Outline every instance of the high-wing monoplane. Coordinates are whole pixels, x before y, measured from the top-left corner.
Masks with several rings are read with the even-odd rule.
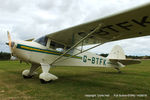
[[[22,74],[24,78],[30,78],[35,74],[35,70],[41,67],[43,72],[39,75],[39,79],[44,83],[54,80],[58,79],[58,77],[50,73],[49,72],[50,68],[54,66],[80,66],[103,67],[113,67],[119,71],[120,73],[120,67],[123,67],[130,64],[135,64],[140,63],[140,60],[126,59],[124,52],[120,46],[116,45],[112,50],[108,56],[106,58],[96,54],[87,51],[108,42],[110,42],[125,39],[138,37],[150,35],[150,4],[147,4],[124,12],[103,18],[93,21],[79,25],[66,29],[46,35],[37,39],[32,40],[32,39],[24,41],[22,40],[12,41],[9,33],[8,31],[8,35],[9,43],[8,44],[10,48],[12,56],[14,56],[21,60],[31,64],[31,66],[30,70],[23,70]],[[93,45],[94,43],[94,46],[87,49],[83,49],[83,47],[89,45]]]

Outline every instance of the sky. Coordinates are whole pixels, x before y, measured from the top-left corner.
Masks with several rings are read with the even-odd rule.
[[[10,52],[8,46],[4,43],[8,41],[7,36],[7,32],[9,29],[12,39],[13,40],[24,40],[28,39],[35,38],[51,33],[67,28],[94,20],[102,18],[125,10],[130,9],[143,4],[150,3],[150,0],[0,0],[0,51],[6,52]],[[109,53],[114,45],[120,45],[124,50],[125,54],[130,55],[150,55],[150,46],[149,42],[150,40],[150,36],[145,36],[147,37],[143,37],[132,39],[123,40],[109,43],[106,43],[94,49],[90,50],[91,52],[98,53]]]

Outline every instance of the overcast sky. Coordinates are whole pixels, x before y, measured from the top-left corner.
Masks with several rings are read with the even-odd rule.
[[[7,30],[9,30],[11,34],[13,40],[21,39],[22,40],[38,37],[57,31],[76,25],[97,19],[116,13],[129,9],[133,8],[140,5],[145,4],[150,2],[150,0],[0,0],[0,51],[9,52],[9,48],[5,44],[5,42],[9,40],[7,40]],[[140,38],[135,39],[123,40],[115,42],[109,43],[104,44],[90,51],[97,53],[109,53],[113,46],[117,44],[122,46],[126,54],[131,55],[150,55],[150,46],[149,42],[150,40],[150,36],[146,37]]]

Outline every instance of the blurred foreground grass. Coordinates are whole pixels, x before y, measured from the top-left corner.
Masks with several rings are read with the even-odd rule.
[[[150,100],[150,60],[144,60],[141,64],[133,65],[122,68],[121,69],[123,73],[119,74],[115,69],[111,68],[103,68],[81,67],[57,67],[51,68],[50,72],[55,75],[59,77],[59,79],[48,84],[41,84],[37,75],[31,79],[23,79],[21,74],[24,69],[28,69],[30,65],[24,64],[26,63],[21,64],[17,61],[0,61],[0,100],[102,100],[100,99],[107,100],[135,100],[139,99],[146,100]],[[145,94],[148,96],[146,97],[116,97],[113,95],[117,95],[118,94],[125,94],[123,95],[131,94],[135,94],[136,95],[141,94]],[[105,94],[111,95],[108,97],[98,97],[98,94],[100,96],[104,95]],[[97,95],[96,97],[88,97],[88,95]],[[41,70],[39,70],[39,73],[41,73]]]

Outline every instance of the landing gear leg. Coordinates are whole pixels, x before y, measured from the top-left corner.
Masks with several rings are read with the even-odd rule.
[[[119,72],[117,73],[122,73],[120,69],[121,68],[116,68],[118,67],[114,68]]]
[[[32,63],[30,70],[28,70],[28,69],[23,71],[22,74],[23,77],[26,78],[31,78],[36,74],[35,70],[41,65],[35,64]]]
[[[50,67],[50,65],[48,64],[41,63],[40,62],[41,66],[43,72],[39,75],[39,78],[41,82],[41,83],[45,84],[43,83],[48,83],[54,80],[58,79],[59,78],[54,75],[49,73]]]

